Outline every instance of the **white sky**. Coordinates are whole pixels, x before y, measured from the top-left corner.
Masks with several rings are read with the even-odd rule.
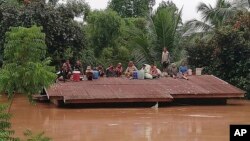
[[[200,14],[197,13],[197,7],[200,2],[203,2],[207,4],[211,4],[213,7],[215,4],[216,0],[172,0],[177,6],[180,10],[183,5],[182,18],[184,23],[185,22],[192,19],[201,19]],[[109,0],[84,0],[90,5],[91,9],[105,9]],[[162,0],[156,0],[156,4],[154,8],[157,8],[159,4]],[[60,0],[63,1],[67,1],[65,0]]]
[[[197,13],[197,5],[201,2],[203,2],[207,4],[211,4],[213,7],[215,4],[216,0],[172,0],[177,6],[180,10],[183,5],[183,9],[182,16],[183,22],[196,18],[197,19],[201,19],[200,14]],[[105,9],[109,0],[85,0],[91,7],[91,9]],[[156,4],[154,8],[158,7],[159,3],[163,0],[156,0]]]

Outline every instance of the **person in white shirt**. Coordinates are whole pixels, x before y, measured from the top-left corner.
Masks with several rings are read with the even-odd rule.
[[[163,49],[162,55],[162,59],[161,62],[164,74],[165,73],[167,73],[167,70],[170,63],[170,54],[165,46]]]

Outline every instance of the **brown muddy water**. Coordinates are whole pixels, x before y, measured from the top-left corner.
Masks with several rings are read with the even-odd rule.
[[[198,105],[193,106],[187,105],[171,106],[161,107],[157,109],[149,108],[78,108],[59,108],[52,104],[48,103],[37,103],[35,106],[30,104],[24,96],[16,96],[10,111],[13,114],[12,123],[13,128],[16,132],[15,136],[22,136],[23,131],[29,129],[35,132],[39,132],[44,131],[46,135],[50,137],[55,141],[229,141],[229,124],[250,124],[250,101],[242,100],[229,100],[227,105],[202,106]]]

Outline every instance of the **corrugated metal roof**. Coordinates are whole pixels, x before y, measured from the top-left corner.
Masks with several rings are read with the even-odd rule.
[[[68,103],[72,102],[73,103],[114,102],[141,102],[145,101],[149,102],[164,101],[170,101],[174,98],[222,98],[239,97],[243,97],[245,92],[212,75],[203,75],[199,76],[189,76],[190,80],[180,79],[166,78],[162,78],[151,80],[132,80],[125,78],[102,78],[95,80],[91,81],[69,82],[64,83],[62,82],[57,83],[47,90],[47,94],[49,98],[53,99],[61,99]]]

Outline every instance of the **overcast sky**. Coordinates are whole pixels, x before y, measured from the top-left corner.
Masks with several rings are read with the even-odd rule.
[[[203,2],[207,4],[211,4],[214,7],[216,0],[172,0],[177,6],[180,10],[183,5],[183,9],[182,16],[183,22],[185,22],[192,19],[199,19],[200,21],[201,17],[200,14],[197,13],[197,7],[200,2]],[[91,9],[105,9],[109,0],[84,0],[90,5]],[[158,7],[159,3],[163,0],[156,0],[156,4],[154,8],[154,9]],[[67,1],[65,0],[60,0],[63,1]],[[164,0],[166,1],[168,0]]]
[[[182,18],[184,22],[188,20],[195,19],[193,18],[200,19],[201,19],[200,15],[197,12],[197,5],[201,2],[203,2],[207,4],[211,4],[213,7],[215,4],[216,0],[172,0],[177,6],[179,9],[183,6]],[[84,1],[88,2],[91,7],[91,9],[105,9],[109,0],[86,0]],[[156,3],[155,8],[158,7],[159,3],[163,0],[156,0]]]

